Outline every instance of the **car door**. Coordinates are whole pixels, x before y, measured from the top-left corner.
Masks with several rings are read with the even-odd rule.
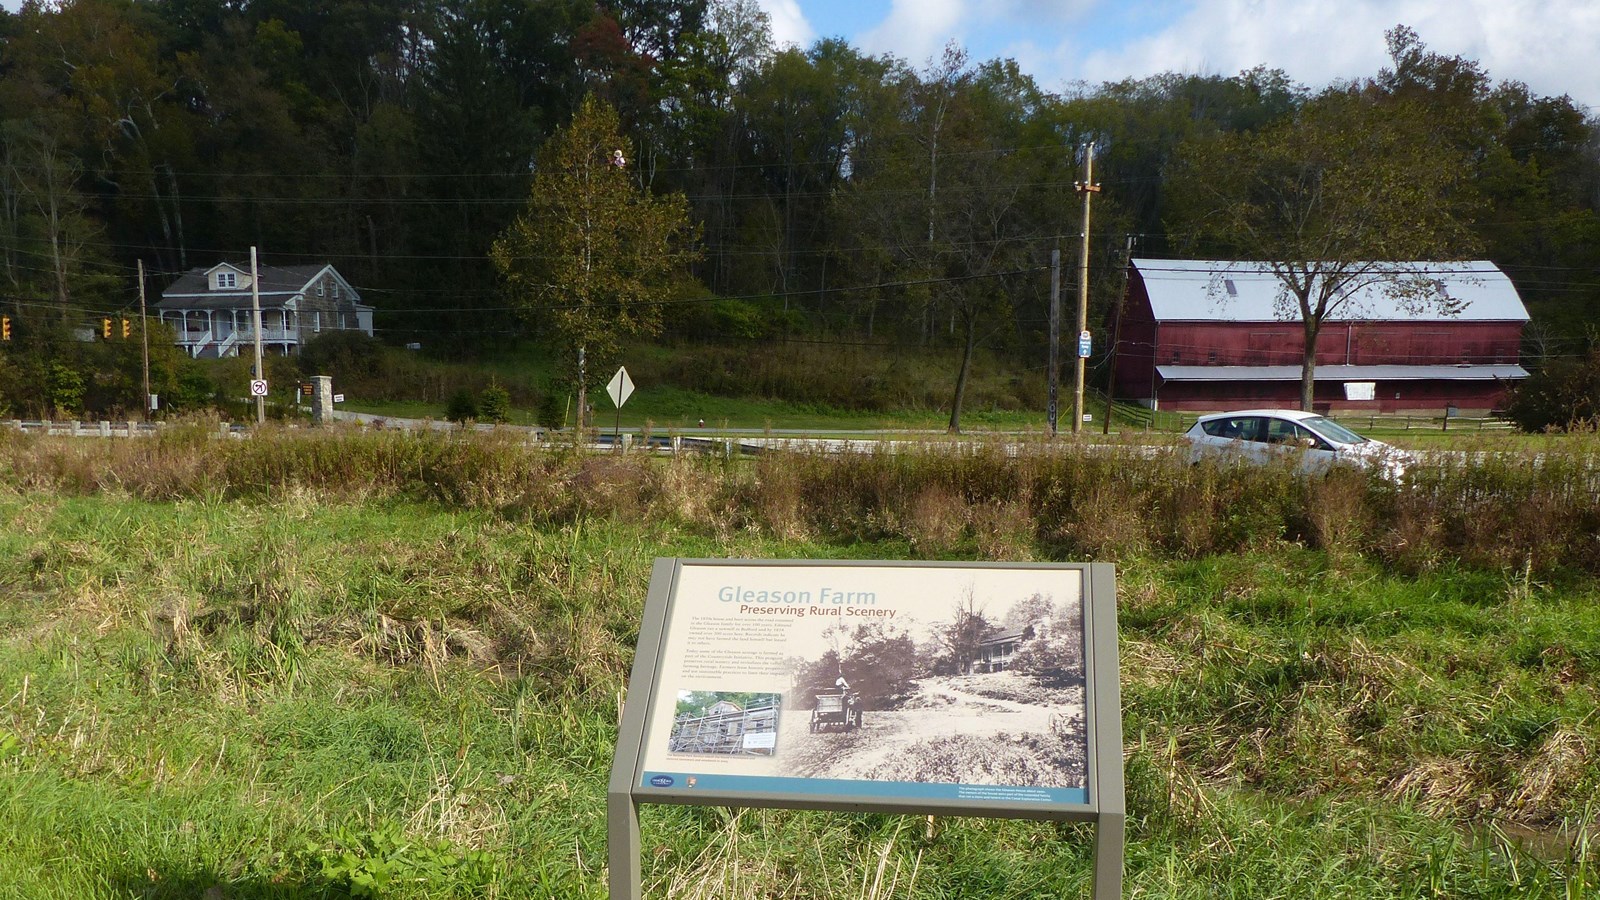
[[[1291,420],[1277,417],[1269,417],[1266,423],[1266,443],[1273,455],[1280,458],[1292,459],[1295,466],[1304,472],[1324,472],[1333,462],[1336,455],[1330,445],[1305,427]]]

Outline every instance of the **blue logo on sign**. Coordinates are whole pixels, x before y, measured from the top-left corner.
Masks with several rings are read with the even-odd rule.
[[[655,775],[650,780],[650,784],[657,787],[670,787],[675,783],[675,779],[671,776],[667,775]]]

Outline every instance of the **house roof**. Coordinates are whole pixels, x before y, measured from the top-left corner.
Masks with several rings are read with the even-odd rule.
[[[1518,365],[1318,365],[1314,371],[1314,380],[1320,382],[1414,381],[1421,380],[1468,381],[1516,380],[1528,377],[1528,372]],[[1300,365],[1246,366],[1159,365],[1155,368],[1164,381],[1254,381],[1267,382],[1278,381],[1299,382],[1302,373]]]
[[[224,263],[217,266],[192,269],[182,275],[162,292],[162,298],[153,305],[163,309],[195,309],[249,308],[252,304],[252,292],[248,286],[231,290],[210,290],[208,274],[223,265],[245,275],[249,273],[248,265]],[[259,294],[263,307],[277,307],[306,290],[313,280],[325,271],[338,272],[326,264],[285,266],[258,266]],[[347,299],[359,305],[359,298],[351,287],[352,295]]]
[[[1027,629],[1022,627],[999,631],[979,641],[980,646],[992,645],[1021,640]]]
[[[1265,263],[1217,260],[1170,260],[1138,258],[1129,262],[1143,280],[1156,321],[1274,322],[1290,320],[1277,311],[1281,284]],[[1408,310],[1403,302],[1376,284],[1361,288],[1329,321],[1528,321],[1529,316],[1511,280],[1490,260],[1459,262],[1392,263],[1398,279],[1408,279],[1420,271],[1440,284],[1448,297],[1464,304],[1457,315],[1445,315],[1436,309]]]

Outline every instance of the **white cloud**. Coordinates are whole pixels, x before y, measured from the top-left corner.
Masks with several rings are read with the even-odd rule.
[[[1282,69],[1297,80],[1317,88],[1336,80],[1373,76],[1389,62],[1383,33],[1401,23],[1413,28],[1431,51],[1478,60],[1493,79],[1525,81],[1536,94],[1571,94],[1578,102],[1600,107],[1600,67],[1593,64],[1594,49],[1600,46],[1600,4],[1589,0],[1196,0],[1186,13],[1169,20],[1165,27],[1118,47],[1094,52],[1060,73],[1061,77],[1080,77],[1093,81],[1117,80],[1169,71],[1230,75],[1259,64]]]
[[[781,47],[792,44],[801,47],[808,47],[816,38],[816,32],[801,10],[798,0],[757,0],[757,5],[769,16],[775,46]]]
[[[913,65],[920,65],[937,57],[948,42],[954,40],[964,44],[962,33],[970,12],[966,0],[894,0],[890,12],[879,25],[855,39],[866,52],[874,54],[892,53],[905,59]]]

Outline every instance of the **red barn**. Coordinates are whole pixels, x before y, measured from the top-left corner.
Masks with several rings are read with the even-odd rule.
[[[1116,396],[1166,410],[1212,410],[1245,407],[1298,407],[1304,340],[1296,304],[1285,305],[1280,281],[1261,263],[1220,261],[1133,259],[1130,268],[1114,374]],[[1513,284],[1492,262],[1423,263],[1437,290],[1458,309],[1448,316],[1437,308],[1413,310],[1378,284],[1356,292],[1324,323],[1317,342],[1314,405],[1318,411],[1401,412],[1484,412],[1499,407],[1509,383],[1528,376],[1519,363],[1522,330],[1529,317]],[[1419,263],[1397,267],[1397,278],[1414,279]]]

